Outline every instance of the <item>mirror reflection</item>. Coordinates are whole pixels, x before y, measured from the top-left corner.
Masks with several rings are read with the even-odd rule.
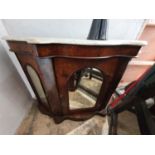
[[[103,82],[103,75],[101,71],[95,68],[86,68],[76,72],[70,77],[68,85],[69,99],[69,107],[71,110],[75,109],[90,108],[94,107],[96,103],[97,99],[98,96]]]

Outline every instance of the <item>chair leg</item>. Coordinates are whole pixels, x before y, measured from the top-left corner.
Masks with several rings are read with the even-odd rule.
[[[138,100],[140,101],[136,103],[135,106],[136,114],[140,130],[142,135],[154,135],[155,133],[155,122],[151,115],[151,114],[147,108],[145,101],[141,100]]]
[[[117,135],[117,124],[118,118],[118,114],[114,113],[111,113],[111,117],[109,131],[109,135]]]

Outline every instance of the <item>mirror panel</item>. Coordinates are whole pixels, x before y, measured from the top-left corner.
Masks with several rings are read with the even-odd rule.
[[[31,81],[32,81],[35,88],[42,102],[47,104],[47,99],[45,95],[45,93],[42,86],[39,78],[36,72],[32,67],[28,65],[26,68],[27,68],[27,71],[31,79]]]
[[[84,69],[83,69],[74,73],[70,78],[68,84],[69,102],[69,106],[70,110],[78,109],[91,108],[95,106],[97,101],[98,96],[100,92],[101,87],[103,83],[103,75],[101,71],[95,68],[86,68]]]

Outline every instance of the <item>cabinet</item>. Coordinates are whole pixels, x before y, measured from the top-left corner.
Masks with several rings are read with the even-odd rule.
[[[59,123],[66,119],[79,120],[84,120],[89,118],[96,114],[101,114],[101,112],[106,106],[112,94],[120,81],[128,63],[132,57],[136,56],[139,50],[146,43],[143,41],[100,41],[68,39],[39,38],[28,38],[6,37],[6,40],[10,48],[10,51],[14,52],[20,63],[35,93],[38,100],[38,106],[41,112],[54,118],[55,122]],[[91,74],[92,69],[96,73],[95,76]],[[82,88],[85,84],[85,89]]]

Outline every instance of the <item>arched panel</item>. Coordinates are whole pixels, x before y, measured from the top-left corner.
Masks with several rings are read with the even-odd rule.
[[[28,73],[35,88],[37,92],[42,103],[44,103],[48,104],[47,97],[46,99],[45,93],[41,84],[41,82],[35,70],[29,65],[26,66],[27,70]]]
[[[68,82],[69,103],[69,109],[71,110],[80,109],[91,108],[95,107],[100,91],[101,87],[103,83],[103,75],[101,71],[96,68],[85,68],[75,72],[70,78]]]

